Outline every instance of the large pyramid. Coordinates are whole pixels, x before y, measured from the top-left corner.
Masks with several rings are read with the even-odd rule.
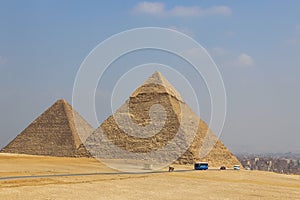
[[[23,131],[13,140],[1,150],[1,152],[37,155],[44,155],[64,157],[86,157],[90,155],[86,150],[81,140],[85,140],[87,136],[93,132],[93,128],[75,111],[72,108],[65,100],[58,100],[49,108],[36,119]],[[76,126],[74,125],[76,120]]]
[[[157,163],[160,167],[167,163],[188,164],[192,164],[197,161],[208,161],[210,166],[218,167],[223,166],[231,167],[236,164],[240,164],[237,159],[210,130],[204,121],[199,118],[189,107],[184,101],[180,94],[174,88],[159,72],[155,72],[152,76],[145,81],[139,88],[135,90],[127,101],[112,115],[105,121],[86,139],[85,146],[94,157],[104,160],[114,160],[118,159],[129,160],[136,160],[137,166],[139,161],[146,163]]]

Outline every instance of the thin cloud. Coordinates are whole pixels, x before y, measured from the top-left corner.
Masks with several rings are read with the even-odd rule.
[[[184,17],[193,16],[198,16],[200,15],[202,11],[201,8],[195,6],[193,7],[177,6],[175,7],[170,10],[165,10],[165,14],[167,15],[174,16]]]
[[[168,28],[181,32],[191,37],[195,37],[195,33],[190,29],[185,27],[169,26]]]
[[[221,66],[236,67],[248,67],[253,66],[255,65],[255,61],[251,55],[244,53],[239,53],[230,51],[220,47],[217,47],[210,50],[212,57],[212,58],[216,60]]]
[[[228,16],[232,14],[232,12],[231,8],[230,8],[226,6],[215,6],[210,8],[209,8],[205,10],[203,10],[203,13],[206,15],[221,15]]]
[[[225,56],[231,54],[232,54],[232,53],[228,51],[223,48],[219,47],[214,47],[216,48],[212,48],[210,52],[211,52],[212,55],[218,57]]]
[[[227,16],[232,14],[232,9],[226,6],[216,6],[208,8],[202,8],[198,6],[175,6],[169,9],[167,9],[164,3],[160,2],[149,2],[145,1],[139,3],[133,8],[133,12],[137,14],[143,14],[155,16],[161,16],[182,17],[188,17],[203,16],[220,15]]]
[[[162,15],[165,11],[165,5],[163,3],[157,2],[148,2],[144,1],[146,2],[141,2],[136,5],[133,10],[136,13],[140,13],[152,15]]]
[[[254,61],[252,57],[250,55],[243,53],[239,55],[237,59],[237,64],[243,66],[252,66],[254,65]]]

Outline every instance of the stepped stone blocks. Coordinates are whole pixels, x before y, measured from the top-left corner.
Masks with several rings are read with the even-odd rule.
[[[101,159],[113,159],[142,160],[149,163],[166,163],[173,162],[179,164],[192,164],[197,161],[208,161],[211,166],[223,166],[231,167],[236,164],[240,164],[237,159],[212,132],[203,120],[200,119],[189,107],[184,101],[180,94],[176,90],[159,72],[155,72],[152,76],[143,83],[118,110],[100,125],[86,140],[84,144],[90,153],[95,157]],[[206,155],[200,154],[209,148],[213,149]],[[207,137],[205,145],[203,142],[205,137]]]
[[[93,132],[93,128],[75,111],[72,108],[65,100],[59,100],[43,113],[13,140],[1,150],[1,152],[26,154],[55,156],[64,157],[88,157],[91,155],[86,150],[81,139],[85,139]],[[76,120],[76,126],[74,125]]]
[[[148,165],[157,163],[162,165],[167,163],[188,164],[192,164],[198,161],[208,161],[210,166],[218,167],[223,166],[231,167],[236,164],[240,164],[237,159],[212,132],[204,121],[197,116],[184,101],[180,94],[175,89],[159,72],[155,72],[152,76],[145,81],[140,87],[136,89],[125,103],[112,115],[107,119],[95,130],[64,100],[59,100],[43,113],[2,150],[0,152],[69,157],[88,157],[92,156],[101,160],[134,160]]]

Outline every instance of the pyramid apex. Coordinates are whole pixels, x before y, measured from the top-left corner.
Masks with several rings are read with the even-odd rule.
[[[162,75],[160,71],[156,71],[151,75],[155,77],[156,76],[161,77]]]
[[[59,99],[54,103],[64,104],[68,104],[68,102],[64,99]]]
[[[66,100],[62,98],[63,99],[58,99],[57,102],[66,102]]]
[[[139,94],[140,93],[148,93],[148,92],[152,93],[153,91],[165,93],[165,92],[183,102],[185,102],[184,101],[181,96],[177,91],[169,82],[159,71],[155,71],[137,90],[130,96],[133,97]],[[159,89],[155,86],[152,85],[160,85],[164,87],[160,89]]]
[[[156,71],[146,80],[145,84],[148,80],[152,82],[154,82],[152,81],[161,83],[166,80],[166,78],[160,73],[162,72]]]

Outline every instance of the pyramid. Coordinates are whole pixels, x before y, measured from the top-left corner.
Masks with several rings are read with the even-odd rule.
[[[209,165],[217,167],[224,166],[231,167],[236,164],[241,164],[238,160],[213,133],[209,128],[206,123],[197,116],[184,101],[180,94],[176,90],[162,75],[159,71],[150,76],[141,86],[134,91],[126,102],[112,115],[101,124],[86,140],[84,144],[88,150],[93,156],[102,160],[114,160],[119,159],[128,161],[134,159],[137,166],[140,161],[146,163],[156,163],[160,168],[169,163],[184,164],[192,164],[198,161],[208,161]]]
[[[90,156],[83,145],[82,140],[84,140],[93,132],[93,128],[75,111],[72,108],[65,100],[58,100],[49,108],[36,119],[11,142],[1,150],[1,152],[8,153],[13,153],[37,155],[42,155],[64,157],[86,157]],[[76,120],[76,126],[74,125]]]

